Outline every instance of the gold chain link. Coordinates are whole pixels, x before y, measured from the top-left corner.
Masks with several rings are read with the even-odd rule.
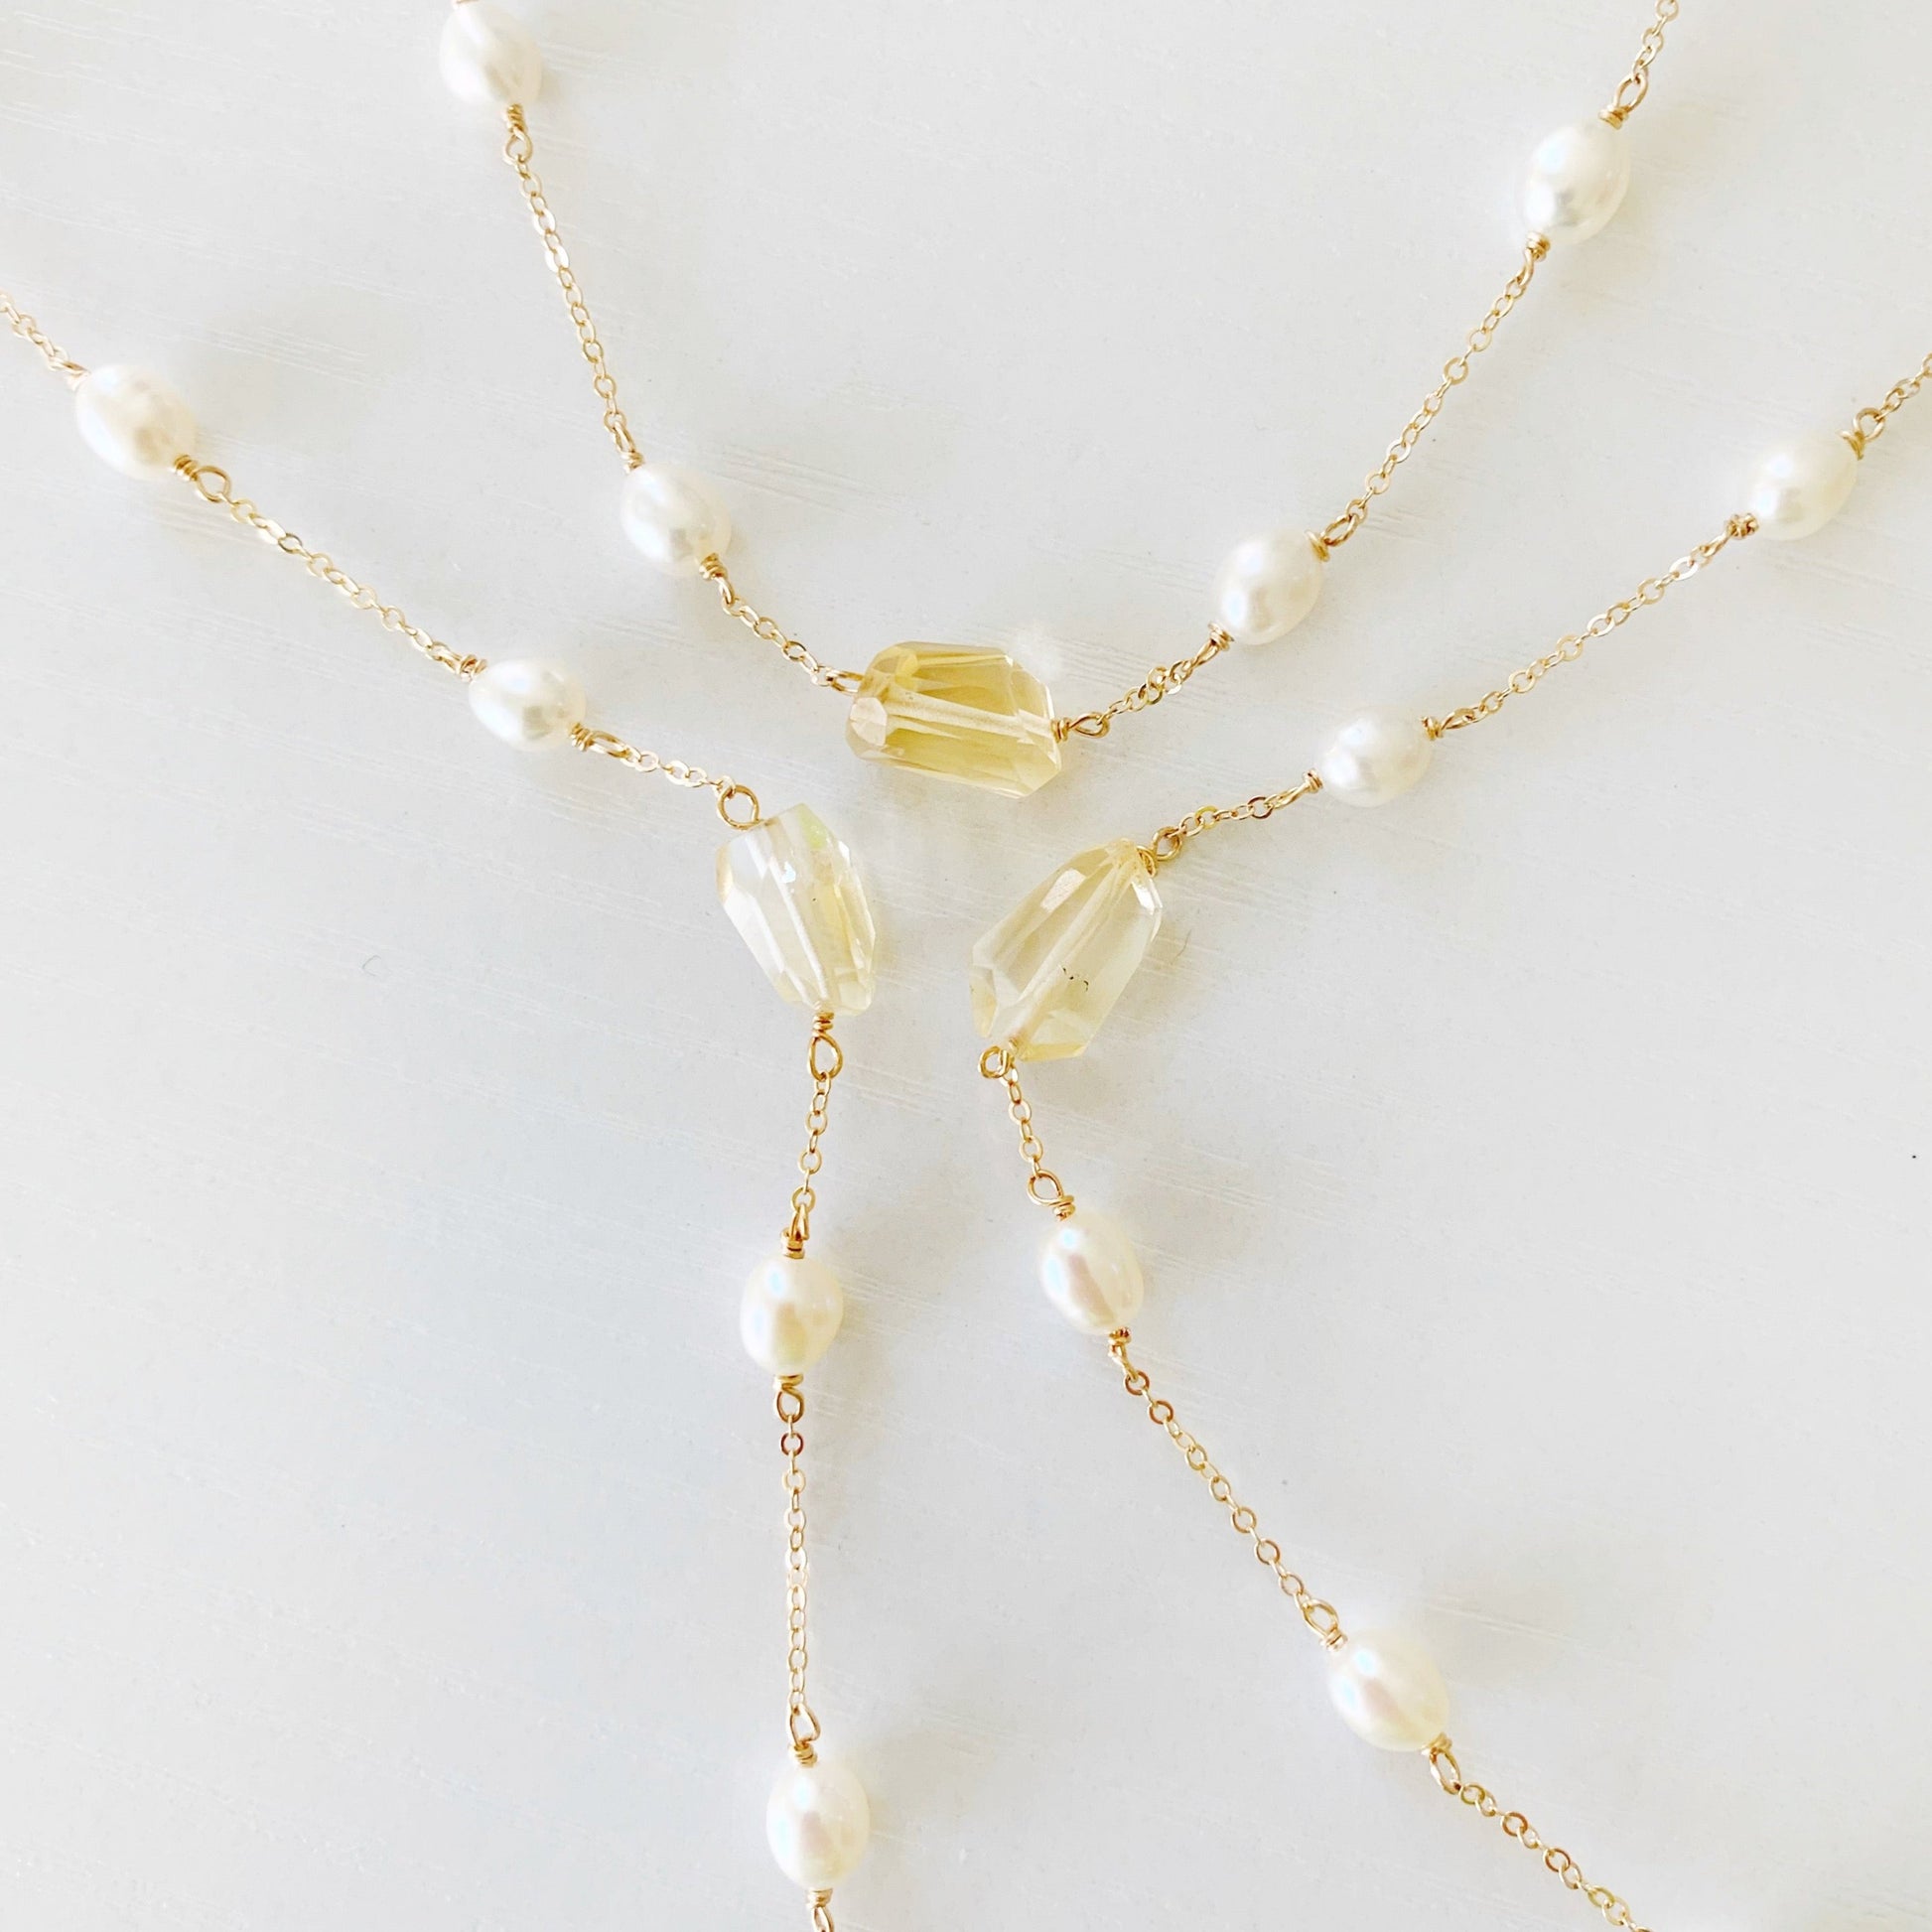
[[[1149,865],[1157,868],[1174,859],[1184,848],[1187,842],[1223,825],[1241,822],[1264,822],[1277,812],[1320,791],[1322,780],[1311,770],[1293,786],[1271,794],[1258,795],[1233,806],[1202,806],[1185,815],[1181,820],[1162,828],[1148,844],[1138,849]]]
[[[780,1377],[775,1386],[774,1410],[783,1427],[778,1443],[784,1461],[786,1551],[785,1562],[788,1694],[787,1730],[790,1745],[800,1764],[813,1764],[822,1727],[809,1703],[807,1685],[809,1659],[807,1522],[805,1503],[806,1479],[802,1464],[805,1445],[801,1429],[806,1407],[799,1376]]]
[[[532,168],[534,145],[522,105],[512,105],[506,112],[507,134],[502,154],[516,174],[554,278],[561,292],[584,358],[592,371],[593,386],[604,407],[603,424],[628,469],[639,469],[644,461],[619,400],[617,383],[610,370],[606,354],[540,180]]]
[[[69,356],[46,335],[34,318],[21,310],[5,290],[0,289],[0,316],[6,320],[14,335],[31,345],[41,355],[51,371],[74,388],[88,374],[87,368]]]
[[[1850,430],[1844,434],[1857,455],[1863,458],[1868,445],[1882,434],[1889,418],[1920,392],[1932,378],[1932,354],[1928,354],[1916,370],[1893,385],[1878,405],[1863,408],[1857,414]]]
[[[205,503],[220,508],[271,546],[301,563],[308,573],[340,593],[353,608],[373,614],[387,631],[402,635],[429,659],[467,681],[486,667],[484,658],[460,652],[417,625],[397,607],[384,602],[380,595],[345,572],[325,552],[311,548],[303,540],[260,510],[250,499],[236,494],[230,478],[222,469],[183,456],[174,467]]]
[[[1224,1508],[1235,1531],[1249,1541],[1260,1564],[1272,1573],[1283,1595],[1294,1603],[1307,1627],[1330,1650],[1346,1642],[1338,1611],[1311,1591],[1302,1578],[1288,1567],[1279,1543],[1262,1534],[1256,1512],[1237,1498],[1230,1482],[1195,1436],[1179,1424],[1172,1403],[1153,1394],[1150,1376],[1133,1362],[1129,1354],[1130,1332],[1120,1328],[1109,1337],[1109,1353],[1122,1371],[1126,1392],[1144,1403],[1150,1420],[1169,1436],[1192,1471],[1201,1478],[1214,1500]]]
[[[1489,347],[1503,320],[1511,313],[1531,285],[1538,264],[1551,247],[1543,236],[1532,236],[1524,245],[1523,260],[1476,327],[1465,337],[1465,346],[1443,365],[1440,381],[1390,445],[1379,468],[1366,478],[1362,491],[1348,502],[1343,511],[1313,535],[1316,548],[1324,557],[1362,528],[1373,500],[1387,491],[1398,469],[1411,456],[1452,390],[1468,379],[1473,359]]]
[[[1426,1756],[1439,1787],[1487,1820],[1499,1822],[1505,1835],[1528,1851],[1540,1854],[1544,1864],[1568,1889],[1582,1897],[1621,1932],[1643,1932],[1627,1902],[1610,1888],[1588,1882],[1574,1857],[1562,1848],[1548,1845],[1522,1812],[1504,1810],[1487,1788],[1463,1777],[1449,1739],[1444,1736],[1431,1745]]]
[[[844,1067],[843,1051],[833,1033],[834,1015],[828,1011],[817,1014],[807,1058],[814,1085],[807,1117],[807,1141],[796,1165],[802,1177],[791,1197],[791,1213],[784,1238],[788,1254],[802,1257],[809,1239],[811,1215],[817,1203],[815,1180],[823,1166],[821,1144],[827,1129],[832,1086]]]
[[[1020,1147],[1029,1169],[1027,1187],[1030,1198],[1054,1212],[1059,1219],[1069,1218],[1075,1210],[1075,1200],[1054,1172],[1044,1166],[1045,1152],[1035,1128],[1033,1110],[1024,1093],[1018,1073],[1018,1057],[1011,1043],[988,1047],[980,1056],[979,1066],[982,1077],[1004,1084],[1009,1104],[1009,1112],[1020,1131]]]
[[[1490,691],[1480,700],[1442,717],[1424,720],[1432,738],[1472,725],[1497,714],[1512,696],[1526,695],[1552,670],[1581,656],[1587,643],[1619,627],[1638,612],[1660,602],[1670,588],[1709,566],[1729,544],[1749,538],[1758,528],[1757,520],[1749,514],[1732,515],[1723,533],[1680,558],[1661,574],[1645,580],[1631,595],[1600,612],[1580,630],[1563,636],[1551,650],[1514,672],[1503,687]]]
[[[703,566],[705,576],[715,584],[725,614],[751,630],[755,635],[778,648],[786,659],[804,670],[815,685],[848,695],[859,690],[863,675],[855,671],[830,669],[799,641],[786,633],[775,621],[755,610],[738,592],[722,559],[713,555]]]
[[[1196,672],[1232,647],[1232,638],[1219,628],[1211,629],[1204,644],[1191,656],[1171,664],[1156,664],[1146,680],[1101,711],[1090,711],[1072,717],[1058,716],[1051,721],[1054,737],[1062,742],[1074,735],[1097,739],[1107,737],[1115,718],[1154,707],[1170,693],[1187,682]]]
[[[836,1932],[830,1906],[832,1894],[828,1889],[808,1893],[808,1903],[810,1907],[812,1932]]]
[[[1643,33],[1638,54],[1628,74],[1621,80],[1600,117],[1614,126],[1620,126],[1648,94],[1650,83],[1650,69],[1663,51],[1667,27],[1681,14],[1681,0],[1657,0],[1653,19]]]
[[[570,739],[580,751],[602,755],[647,774],[660,775],[677,786],[715,792],[718,815],[736,830],[747,830],[760,822],[761,812],[756,792],[726,775],[712,775],[701,768],[633,746],[613,733],[580,724],[573,728]]]

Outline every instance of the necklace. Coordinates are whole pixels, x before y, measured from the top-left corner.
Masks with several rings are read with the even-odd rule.
[[[158,470],[142,463],[143,474],[179,473],[208,501],[302,564],[309,571],[468,685],[479,717],[491,731],[520,746],[571,744],[695,790],[711,790],[718,810],[737,834],[721,855],[721,883],[735,920],[781,991],[815,1016],[809,1048],[813,1093],[799,1187],[795,1188],[781,1256],[770,1264],[781,1278],[762,1287],[756,1276],[744,1311],[748,1345],[776,1381],[781,1453],[785,1466],[789,1695],[787,1705],[788,1735],[799,1775],[788,1772],[773,1800],[773,1838],[782,1863],[807,1888],[815,1926],[830,1926],[830,1885],[812,1882],[817,1876],[844,1874],[863,1848],[866,1811],[863,1791],[818,1757],[815,1746],[820,1730],[805,1691],[806,1630],[803,1404],[798,1372],[785,1370],[785,1361],[803,1356],[815,1361],[837,1325],[837,1284],[829,1292],[806,1276],[804,1254],[830,1097],[844,1058],[833,1033],[834,1008],[818,1004],[838,988],[838,1013],[858,1012],[871,995],[871,914],[848,854],[826,832],[823,839],[838,849],[823,858],[838,912],[827,916],[816,892],[806,893],[803,912],[797,901],[798,847],[822,855],[821,827],[795,826],[789,843],[776,830],[803,808],[766,819],[750,787],[632,746],[585,724],[583,694],[570,674],[544,665],[492,665],[443,644],[335,565],[325,553],[311,549],[235,492],[224,473],[192,458],[193,430],[178,400],[148,377],[110,383],[101,369],[81,412],[90,443],[114,461],[143,450],[161,459]],[[1225,823],[1263,819],[1323,787],[1350,802],[1383,802],[1419,778],[1429,754],[1418,764],[1413,737],[1403,727],[1385,734],[1372,729],[1321,760],[1320,769],[1298,785],[1230,807],[1201,807],[1133,850],[1149,882],[1198,834]],[[1062,1253],[1043,1271],[1065,1307],[1090,1307],[1095,1284],[1135,1282],[1134,1301],[1139,1308],[1139,1270],[1130,1248],[1090,1238],[1098,1218],[1082,1213],[1075,1221],[1072,1198],[1043,1166],[1043,1156],[1017,1073],[1021,1060],[1053,1056],[1054,1027],[1043,1023],[1023,1051],[1016,1045],[990,1048],[982,1069],[1005,1084],[1031,1149],[1029,1182],[1036,1198],[1065,1209],[1060,1228],[1069,1235]],[[1475,705],[1423,724],[1430,753],[1440,736],[1493,715],[1510,696],[1528,690],[1550,669],[1711,561],[1728,544],[1762,528],[1769,533],[1800,534],[1799,529],[1776,530],[1776,510],[1758,516],[1754,491],[1752,514],[1731,519],[1723,533],[1603,615],[1560,647]],[[1174,1423],[1172,1407],[1154,1395],[1146,1376],[1129,1360],[1127,1331],[1107,1328],[1130,1392],[1146,1400],[1151,1418],[1170,1434],[1216,1495],[1304,1614],[1321,1635],[1320,1605],[1240,1504],[1196,1441]],[[1787,461],[1783,501],[1790,522],[1805,522],[1830,498],[1826,514],[1843,498],[1830,450],[1822,462],[1795,451]],[[1463,1781],[1446,1735],[1433,1739],[1428,1758],[1439,1783],[1535,1851],[1546,1849],[1519,1813],[1504,1814],[1483,1788]],[[0,315],[76,388],[89,382],[88,372],[67,358],[14,304],[0,297]],[[1932,361],[1895,390],[1884,406],[1862,414],[1851,445],[1857,458],[1892,412],[1932,372]],[[1621,1924],[1634,1923],[1612,1893],[1606,1904],[1564,1853],[1546,1850],[1548,1868]],[[790,640],[777,626],[748,611],[726,580],[707,570],[703,574],[720,584],[729,612],[793,658]],[[807,940],[803,961],[793,956],[787,926],[799,920],[816,933],[816,922],[829,916],[832,930]],[[1121,700],[1113,714],[1147,708],[1183,676],[1158,687],[1140,704]],[[1104,1005],[1087,1026],[1077,1016],[1071,1032],[1088,1039],[1106,1014]],[[541,202],[541,187],[525,171],[532,156],[526,152],[518,174]],[[1337,1651],[1347,1647],[1337,1615],[1329,1632]],[[1081,732],[1077,719],[1056,735],[1104,736],[1104,730]],[[157,421],[165,427],[171,418],[177,427],[167,434],[149,435]],[[1361,501],[1361,515],[1381,492],[1373,489]],[[1385,1657],[1399,1659],[1398,1646],[1383,1643]],[[582,298],[564,284],[576,314]],[[466,10],[480,7],[483,0],[461,0]],[[563,281],[569,261],[555,257]],[[799,1270],[785,1270],[783,1262],[804,1264]],[[1420,1678],[1430,1669],[1425,1660],[1416,1670]],[[860,675],[832,672],[826,680]],[[542,228],[544,211],[532,206]],[[1419,418],[1425,428],[1434,410]],[[1471,353],[1488,345],[1472,343]],[[615,410],[615,385],[608,403]]]
[[[1450,1694],[1434,1660],[1403,1633],[1347,1631],[1339,1611],[1307,1583],[1202,1443],[1129,1352],[1146,1290],[1142,1265],[1130,1238],[1112,1218],[1083,1209],[1050,1166],[1019,1071],[1024,1062],[1082,1054],[1138,967],[1163,915],[1155,875],[1201,835],[1230,823],[1259,822],[1319,793],[1359,807],[1383,804],[1403,795],[1426,775],[1438,741],[1495,716],[1508,704],[1746,538],[1800,539],[1822,529],[1850,499],[1864,455],[1900,408],[1932,381],[1930,354],[1841,432],[1802,436],[1762,460],[1749,489],[1747,508],[1728,518],[1722,531],[1598,614],[1473,703],[1418,720],[1393,711],[1366,712],[1341,730],[1313,768],[1291,786],[1230,806],[1203,806],[1161,828],[1145,845],[1127,837],[1082,853],[1057,869],[981,940],[972,957],[971,994],[977,1031],[994,1041],[980,1056],[980,1074],[1002,1090],[1019,1133],[1030,1198],[1056,1218],[1038,1265],[1044,1296],[1076,1330],[1102,1338],[1126,1390],[1177,1449],[1305,1626],[1328,1653],[1328,1689],[1346,1725],[1373,1746],[1420,1756],[1440,1789],[1539,1858],[1547,1870],[1622,1932],[1643,1931],[1620,1892],[1587,1877],[1579,1860],[1464,1771],[1449,1733]]]
[[[603,409],[602,425],[627,471],[621,505],[623,526],[648,562],[669,576],[706,578],[715,586],[727,615],[775,647],[816,685],[850,699],[846,743],[860,758],[1018,798],[1032,794],[1060,772],[1064,748],[1077,740],[1104,740],[1120,718],[1151,709],[1229,649],[1275,643],[1308,618],[1318,599],[1328,561],[1357,531],[1528,289],[1552,246],[1570,246],[1601,232],[1621,206],[1631,177],[1625,124],[1644,98],[1680,0],[1657,0],[1631,67],[1598,116],[1556,130],[1534,148],[1519,200],[1526,232],[1517,268],[1353,497],[1319,529],[1278,528],[1247,538],[1232,550],[1213,585],[1207,638],[1192,654],[1155,666],[1141,683],[1103,707],[1068,715],[1056,712],[1044,683],[1001,649],[918,642],[889,645],[862,671],[834,669],[742,597],[724,561],[732,536],[731,516],[711,483],[680,467],[645,459],[619,399],[617,382],[534,163],[528,108],[541,89],[544,68],[538,45],[513,15],[488,0],[455,0],[441,41],[442,75],[460,98],[501,112],[508,130],[503,155],[516,174]]]
[[[846,1064],[835,1023],[865,1011],[874,997],[877,932],[864,884],[849,849],[803,804],[766,817],[750,787],[587,725],[585,693],[569,672],[527,659],[490,663],[441,640],[236,491],[227,473],[197,458],[197,425],[186,403],[159,375],[127,364],[89,369],[68,354],[1,289],[0,317],[74,393],[77,426],[90,449],[121,474],[148,481],[185,480],[202,502],[221,510],[467,685],[476,717],[493,736],[525,752],[570,745],[687,789],[709,793],[733,835],[717,854],[717,882],[722,906],[777,993],[814,1016],[805,1055],[811,1087],[805,1138],[778,1251],[753,1270],[740,1303],[740,1336],[753,1362],[771,1378],[782,1466],[788,1763],[770,1795],[766,1823],[773,1856],[807,1894],[815,1932],[832,1932],[831,1887],[859,1862],[871,1830],[868,1794],[848,1766],[817,1751],[823,1729],[810,1698],[804,1377],[835,1339],[844,1316],[844,1291],[833,1272],[807,1255],[833,1089]]]

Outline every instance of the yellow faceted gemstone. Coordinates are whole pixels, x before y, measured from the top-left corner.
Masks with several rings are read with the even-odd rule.
[[[1058,775],[1062,750],[1052,731],[1052,702],[1043,684],[1005,653],[993,649],[912,643],[887,647],[868,666],[848,717],[847,742],[859,756],[1021,798]]]
[[[858,1014],[870,1005],[875,989],[876,928],[863,884],[849,850],[808,807],[797,805],[741,833],[720,849],[717,862],[718,891],[723,907],[781,996],[816,1013]]]
[[[1150,865],[1132,841],[1123,839],[1083,852],[1061,866],[977,943],[972,956],[971,990],[975,1023],[980,1035],[1011,1044],[1020,1060],[1038,1060],[1077,1055],[1085,1050],[1140,964],[1162,921],[1163,907]]]

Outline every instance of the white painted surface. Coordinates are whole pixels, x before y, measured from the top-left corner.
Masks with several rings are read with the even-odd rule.
[[[521,759],[478,731],[458,687],[174,487],[126,483],[86,455],[60,387],[7,343],[0,541],[9,714],[0,755],[6,1315],[0,1358],[0,1847],[8,1927],[542,1932],[803,1923],[761,1843],[781,1714],[775,1428],[736,1338],[738,1286],[776,1235],[803,1113],[802,1039],[711,900],[717,826],[691,797],[583,759]],[[839,1900],[842,1929],[1582,1924],[1547,1873],[1333,1720],[1311,1647],[1173,1455],[1040,1297],[1009,1124],[974,1071],[962,970],[970,940],[1058,855],[1291,777],[1356,707],[1464,700],[1720,524],[1760,448],[1869,400],[1932,345],[1922,9],[1693,0],[1634,128],[1636,183],[1608,232],[1556,261],[1290,641],[1222,664],[1025,806],[884,779],[843,753],[837,707],[624,542],[615,466],[490,128],[441,89],[436,6],[25,3],[0,23],[4,280],[82,360],[141,360],[180,383],[239,487],[466,648],[569,660],[619,729],[821,808],[865,856],[888,930],[885,982],[837,1100],[820,1227],[853,1304],[811,1413],[818,1700],[876,1797],[873,1856]],[[1848,513],[1809,544],[1751,546],[1441,756],[1408,800],[1224,832],[1168,875],[1169,928],[1093,1055],[1033,1080],[1053,1161],[1149,1257],[1143,1354],[1311,1579],[1361,1626],[1404,1624],[1445,1664],[1467,1765],[1663,1927],[1725,1932],[1925,1927],[1928,1731],[1932,963],[1932,403],[1874,450]],[[1062,702],[1097,701],[1192,643],[1221,554],[1252,527],[1333,513],[1511,265],[1510,205],[1533,140],[1600,102],[1635,46],[1637,5],[856,5],[528,0],[551,66],[539,157],[644,443],[722,482],[746,590],[842,663],[908,634],[994,641],[1039,625]]]

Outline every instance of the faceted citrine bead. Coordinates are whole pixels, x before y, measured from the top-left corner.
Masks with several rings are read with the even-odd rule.
[[[1083,852],[1060,866],[975,946],[970,984],[976,1028],[982,1036],[1011,1045],[1022,1061],[1067,1057],[1084,1051],[1136,971],[1160,925],[1164,910],[1150,864],[1132,841],[1123,839]]]
[[[1005,653],[991,649],[910,642],[886,648],[868,667],[850,711],[847,742],[861,757],[1019,797],[1029,795],[1059,773],[1062,748],[1053,731],[1051,699],[1042,683]]]
[[[849,850],[807,806],[798,805],[752,827],[721,847],[717,863],[719,897],[727,913],[781,996],[816,1013],[857,1014],[869,1007],[875,990],[876,929],[865,889]]]

